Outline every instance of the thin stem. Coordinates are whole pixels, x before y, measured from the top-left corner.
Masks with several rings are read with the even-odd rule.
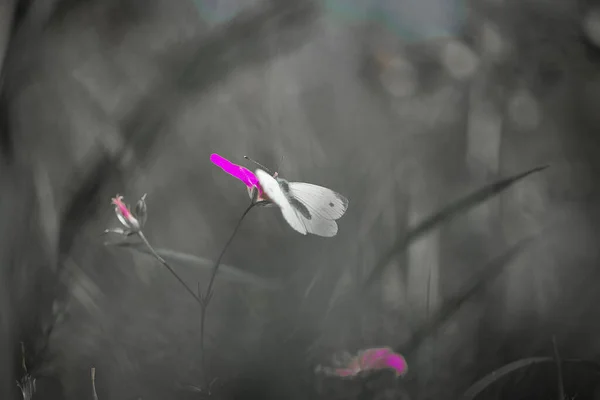
[[[204,299],[207,305],[210,300],[212,296],[212,287],[214,283],[215,278],[223,256],[233,240],[239,229],[244,219],[249,212],[257,203],[251,203],[246,209],[240,218],[230,237],[226,243],[215,263],[211,275]]]
[[[562,362],[559,354],[555,336],[553,336],[552,339],[554,354],[554,359],[556,364],[557,370],[557,396],[559,400],[563,400],[566,399],[566,396],[564,388],[564,383],[562,369]]]
[[[92,367],[91,370],[91,378],[92,382],[93,398],[94,400],[98,400],[97,391],[96,393],[95,376],[95,367]]]
[[[213,293],[213,286],[218,269],[222,259],[226,251],[232,242],[246,216],[253,207],[261,203],[252,202],[246,209],[240,218],[230,237],[221,252],[214,265],[208,285],[204,296],[202,299],[201,307],[200,338],[201,362],[203,382],[205,387],[207,386],[208,379],[205,358],[204,342],[205,334],[206,312]],[[210,384],[207,389],[210,394]]]
[[[142,231],[136,232],[143,242],[150,251],[155,258],[175,277],[194,298],[198,302],[201,307],[203,307],[203,301],[202,297],[196,294],[180,277],[173,269],[154,249],[146,238]]]
[[[22,358],[22,367],[23,369],[26,374],[28,373],[26,365],[25,353],[25,349],[24,342],[20,342],[21,346]]]

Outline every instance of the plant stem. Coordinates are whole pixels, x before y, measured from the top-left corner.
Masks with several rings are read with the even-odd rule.
[[[201,364],[203,381],[203,385],[210,393],[210,385],[207,385],[207,371],[205,361],[204,341],[205,333],[206,312],[213,293],[213,287],[217,272],[222,259],[226,251],[232,242],[240,227],[245,217],[254,206],[263,204],[265,202],[255,202],[253,201],[245,210],[217,259],[211,273],[210,279],[204,296],[201,293],[199,288],[196,294],[179,276],[173,269],[155,250],[149,242],[141,230],[137,234],[145,245],[156,259],[174,276],[195,299],[201,307],[200,345],[201,353]]]
[[[245,210],[238,221],[238,222],[231,235],[223,248],[214,265],[211,275],[204,297],[202,297],[201,310],[200,339],[201,362],[203,381],[203,386],[207,386],[208,379],[205,358],[204,342],[205,330],[206,312],[213,294],[213,286],[218,269],[222,259],[226,251],[232,242],[238,231],[245,217],[253,207],[261,203],[252,202]],[[210,395],[210,387],[207,387],[207,389]]]
[[[238,221],[238,222],[231,235],[221,252],[214,265],[206,292],[205,296],[205,300],[209,300],[212,296],[212,288],[219,266],[224,255],[227,249],[230,245],[238,231],[244,219],[249,212],[257,203],[251,203],[245,210]],[[208,301],[205,302],[208,304]]]
[[[195,293],[182,279],[164,259],[157,253],[149,242],[146,238],[142,231],[136,232],[140,238],[153,255],[184,287],[194,298],[198,303],[203,308],[203,298]]]
[[[562,369],[562,362],[559,354],[555,336],[553,334],[552,339],[554,354],[554,359],[556,364],[557,370],[557,396],[559,400],[566,400],[566,394],[564,388],[564,383]]]
[[[93,393],[93,398],[94,400],[98,400],[95,383],[95,367],[92,367],[91,372],[92,387]]]

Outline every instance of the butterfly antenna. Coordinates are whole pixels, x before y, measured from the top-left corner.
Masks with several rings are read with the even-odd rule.
[[[273,175],[273,174],[268,168],[256,161],[252,159],[247,156],[244,156],[244,158],[248,160],[257,165],[266,171],[270,174]]]
[[[280,169],[281,170],[282,165],[284,157],[283,154],[280,159],[278,167],[276,171],[278,171],[276,172],[277,174]]]

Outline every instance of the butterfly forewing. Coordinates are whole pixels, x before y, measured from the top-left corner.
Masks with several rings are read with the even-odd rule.
[[[316,185],[300,182],[289,182],[289,196],[296,199],[310,210],[311,214],[315,214],[322,218],[330,220],[336,220],[342,217],[345,213],[348,207],[348,200],[343,196],[330,189]]]
[[[259,169],[255,173],[263,190],[273,203],[275,203],[281,210],[283,216],[288,223],[293,229],[302,234],[307,234],[307,229],[301,215],[290,203],[287,195],[274,177]]]

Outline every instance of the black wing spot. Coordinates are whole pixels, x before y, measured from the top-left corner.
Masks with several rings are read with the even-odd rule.
[[[334,204],[331,202],[329,202],[329,206],[332,207],[334,207]]]

